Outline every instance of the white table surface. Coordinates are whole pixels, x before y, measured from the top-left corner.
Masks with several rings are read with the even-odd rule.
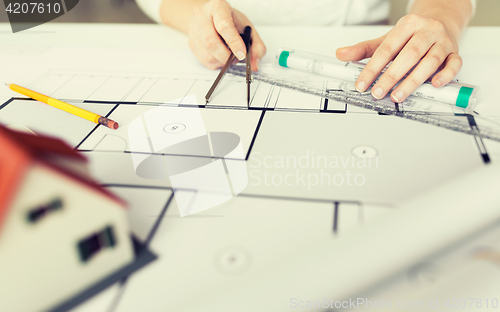
[[[146,24],[45,24],[32,29],[13,34],[8,23],[0,23],[0,55],[6,55],[0,59],[0,64],[5,65],[14,63],[11,58],[14,48],[49,47],[51,46],[80,48],[97,47],[104,49],[115,48],[166,48],[189,52],[186,35],[165,26]],[[266,44],[268,53],[263,61],[267,62],[272,60],[277,49],[284,46],[319,53],[334,54],[335,49],[380,36],[389,31],[392,26],[367,26],[333,27],[278,27],[264,26],[256,28]],[[470,27],[464,33],[460,42],[460,54],[464,56],[500,56],[500,42],[491,38],[500,38],[500,27]],[[103,63],[95,59],[90,58],[86,60],[80,60],[82,67],[91,66],[94,62]],[[179,60],[165,60],[165,64],[157,64],[157,71],[168,68],[169,64]],[[141,59],[134,61],[140,66]],[[464,68],[474,65],[465,63]],[[191,66],[200,66],[195,61]],[[102,59],[107,56],[103,52]],[[187,56],[195,60],[192,55]],[[5,69],[1,75],[5,75]]]
[[[164,26],[149,24],[61,24],[52,23],[44,24],[32,29],[13,34],[8,23],[0,23],[1,46],[45,46],[50,45],[84,47],[92,46],[107,47],[135,47],[139,46],[155,48],[166,47],[188,49],[186,36],[180,32]],[[268,51],[272,51],[283,44],[298,48],[307,48],[312,51],[326,52],[336,48],[383,35],[393,27],[391,26],[358,26],[336,27],[304,27],[257,26],[256,29],[259,33],[268,47]],[[498,55],[500,51],[500,42],[491,38],[498,38],[500,31],[500,27],[469,27],[463,34],[460,44],[460,53],[466,55]],[[159,40],[162,36],[166,40]]]

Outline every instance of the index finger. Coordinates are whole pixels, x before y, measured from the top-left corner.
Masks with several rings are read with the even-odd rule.
[[[377,78],[387,64],[395,58],[413,34],[413,29],[405,25],[399,28],[397,24],[396,26],[387,36],[373,54],[372,58],[369,61],[358,77],[356,84],[358,90],[365,91]]]
[[[239,60],[244,60],[246,53],[246,48],[244,43],[237,30],[230,10],[218,10],[213,16],[213,20],[215,28],[224,40],[232,52]]]

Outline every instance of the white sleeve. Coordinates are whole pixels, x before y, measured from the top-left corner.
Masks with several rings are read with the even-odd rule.
[[[163,0],[136,0],[137,5],[140,7],[143,12],[153,20],[161,24],[163,23],[161,19],[160,12],[160,8]]]
[[[472,12],[471,17],[474,16],[476,9],[476,1],[478,0],[470,0],[471,2],[472,8]],[[416,0],[409,0],[408,3],[408,4],[406,12],[408,13],[410,10],[412,6],[415,1]]]

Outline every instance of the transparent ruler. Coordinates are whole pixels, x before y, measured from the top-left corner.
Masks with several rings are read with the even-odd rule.
[[[393,115],[399,117],[437,126],[483,138],[487,138],[500,142],[500,123],[483,117],[473,112],[468,112],[463,109],[440,103],[411,96],[405,102],[398,104],[393,103],[388,96],[381,100],[374,100],[369,91],[361,93],[354,90],[354,84],[346,82],[331,80],[326,77],[300,74],[293,70],[287,69],[281,69],[270,66],[259,69],[259,72],[253,73],[252,78],[255,80],[281,87],[319,96],[327,99],[341,102],[378,112],[382,114]],[[234,65],[227,72],[238,76],[246,76],[245,68],[239,65]]]

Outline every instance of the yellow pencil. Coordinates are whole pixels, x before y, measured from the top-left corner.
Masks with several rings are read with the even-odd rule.
[[[115,121],[72,105],[68,103],[61,101],[14,84],[6,84],[10,89],[14,91],[46,104],[77,116],[107,127],[113,129],[117,129],[119,125]]]

